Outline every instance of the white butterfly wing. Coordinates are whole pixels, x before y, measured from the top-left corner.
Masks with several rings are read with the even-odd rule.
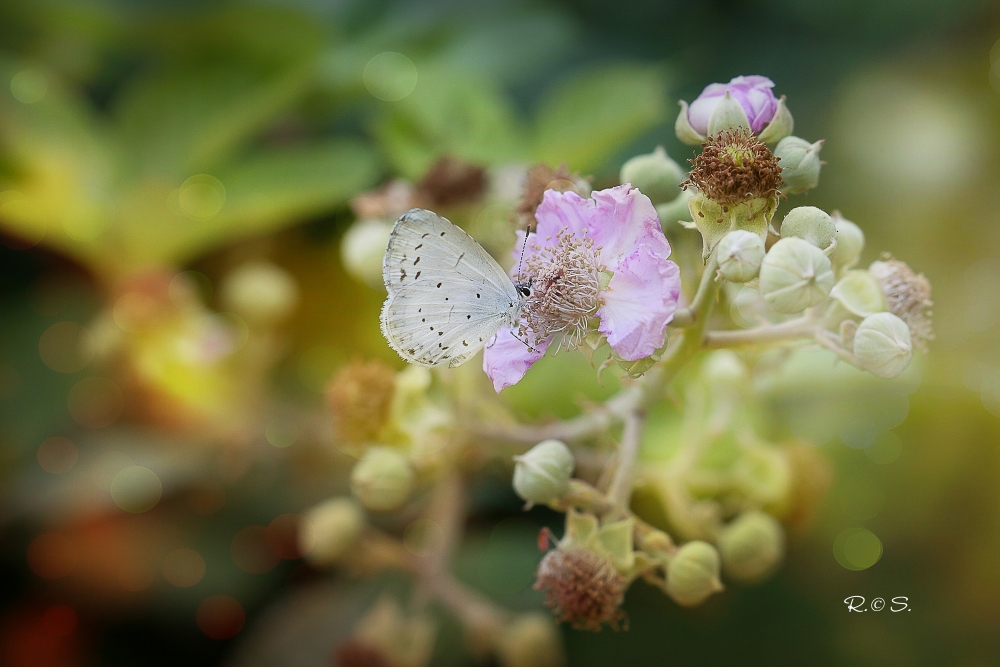
[[[388,295],[381,314],[382,331],[390,346],[407,361],[424,366],[458,366],[476,354],[502,325],[511,322],[520,304],[520,298],[513,283],[497,262],[466,232],[433,212],[414,208],[397,221],[391,234],[383,264],[383,277]]]

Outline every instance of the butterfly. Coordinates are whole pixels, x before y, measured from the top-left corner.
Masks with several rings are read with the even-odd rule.
[[[382,332],[391,347],[406,361],[428,367],[444,365],[455,367],[469,360],[503,327],[512,327],[518,324],[525,301],[530,294],[530,285],[515,283],[489,253],[471,236],[448,220],[428,210],[415,208],[402,215],[392,229],[383,262],[383,278],[388,294],[380,316]]]

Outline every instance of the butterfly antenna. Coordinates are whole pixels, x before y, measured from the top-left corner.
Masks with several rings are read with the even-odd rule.
[[[531,232],[531,226],[530,223],[527,227],[525,237],[522,246],[522,250],[519,262],[517,276],[518,274],[518,285],[522,284],[521,277],[521,270],[525,253],[527,241],[529,236]]]

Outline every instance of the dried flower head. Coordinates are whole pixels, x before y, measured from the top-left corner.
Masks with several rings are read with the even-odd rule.
[[[395,373],[390,367],[379,361],[355,360],[339,371],[326,388],[326,399],[333,415],[338,439],[347,443],[363,443],[375,437],[387,421],[395,389]]]
[[[915,274],[906,263],[892,259],[886,254],[881,261],[874,262],[869,270],[879,283],[886,300],[888,310],[908,324],[914,346],[926,353],[928,341],[933,340],[932,317],[931,284],[923,274]]]
[[[418,198],[413,185],[406,181],[397,178],[376,189],[358,195],[352,199],[350,205],[354,213],[359,220],[394,220],[417,204]]]
[[[393,667],[393,664],[379,647],[359,639],[351,638],[340,645],[336,650],[334,656],[334,666],[339,667]]]
[[[775,197],[782,184],[781,171],[778,161],[766,146],[751,132],[743,128],[735,128],[721,132],[702,143],[703,151],[690,162],[693,166],[688,179],[681,184],[682,189],[694,185],[706,197],[722,204],[735,204],[754,199]]]
[[[481,166],[472,164],[450,156],[444,156],[435,162],[427,171],[417,187],[420,194],[430,208],[444,207],[473,202],[481,198],[487,187],[486,170]]]
[[[609,561],[594,552],[580,548],[551,550],[543,559],[538,568],[534,588],[545,592],[547,606],[551,608],[559,620],[571,623],[574,628],[595,631],[599,631],[605,622],[615,630],[624,619],[624,613],[620,608],[627,582]]]
[[[542,202],[546,190],[554,190],[560,192],[572,191],[582,196],[587,196],[590,191],[589,183],[579,175],[569,171],[565,164],[561,164],[555,169],[547,165],[539,163],[529,168],[524,181],[522,196],[517,208],[523,226],[535,225],[535,211]]]

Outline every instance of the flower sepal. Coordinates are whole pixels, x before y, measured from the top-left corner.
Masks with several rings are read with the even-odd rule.
[[[794,128],[794,120],[787,107],[786,102],[786,96],[782,95],[779,100],[778,105],[773,118],[758,135],[758,138],[766,144],[774,144],[791,135]]]
[[[689,120],[689,108],[687,102],[681,100],[679,103],[681,110],[675,122],[675,132],[678,139],[685,144],[694,146],[698,146],[707,139],[706,137],[693,128]]]
[[[755,198],[742,202],[731,204],[722,204],[698,192],[689,201],[689,209],[695,225],[703,237],[703,260],[706,262],[711,253],[726,234],[735,230],[744,230],[756,234],[762,241],[766,241],[769,226],[778,206],[778,201],[776,197]]]

